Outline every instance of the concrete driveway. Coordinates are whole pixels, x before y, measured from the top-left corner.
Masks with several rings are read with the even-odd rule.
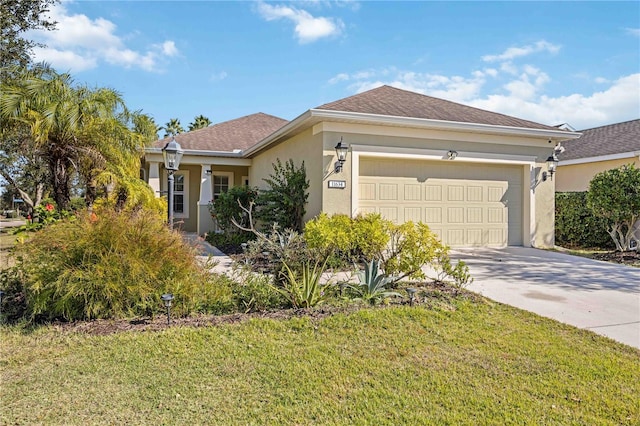
[[[452,250],[452,258],[465,260],[475,281],[468,288],[496,301],[513,306],[581,328],[590,330],[636,348],[640,348],[640,269],[553,252],[529,248],[510,247],[503,249],[489,249],[485,248]]]

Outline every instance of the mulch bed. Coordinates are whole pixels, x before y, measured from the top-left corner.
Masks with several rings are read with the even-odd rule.
[[[611,251],[613,252],[593,253],[588,256],[589,257],[598,260],[628,265],[633,266],[640,267],[640,252],[636,251],[617,252]]]
[[[168,326],[166,316],[160,315],[152,317],[133,319],[80,321],[68,323],[62,322],[57,322],[51,325],[63,332],[82,333],[94,335],[106,335],[123,332],[150,332],[159,331],[172,327],[206,327],[245,322],[251,319],[264,319],[285,320],[304,317],[316,321],[337,314],[346,314],[353,313],[364,308],[369,309],[382,309],[393,306],[409,305],[407,298],[402,300],[374,306],[362,304],[350,304],[346,306],[338,306],[326,305],[319,307],[303,309],[288,309],[248,313],[236,313],[224,315],[196,315],[187,317],[171,318],[171,322]],[[412,285],[419,289],[422,296],[416,304],[429,308],[435,305],[441,306],[448,305],[453,309],[453,305],[449,303],[454,299],[465,299],[474,302],[479,302],[483,298],[477,294],[463,290],[457,290],[442,284],[430,282],[431,283],[416,283]]]

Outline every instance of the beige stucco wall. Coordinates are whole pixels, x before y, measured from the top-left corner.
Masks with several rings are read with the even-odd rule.
[[[554,177],[556,184],[556,191],[561,192],[580,192],[587,191],[591,180],[598,173],[632,163],[637,167],[640,167],[640,161],[637,157],[614,160],[587,163],[583,164],[565,165],[560,165]]]
[[[269,186],[262,180],[273,174],[273,165],[278,158],[283,164],[291,158],[294,162],[294,166],[299,167],[304,160],[306,172],[310,185],[308,190],[309,194],[308,203],[306,209],[305,221],[317,216],[322,210],[322,191],[323,173],[322,148],[323,144],[322,135],[313,135],[311,128],[271,148],[256,155],[252,160],[252,165],[249,171],[249,178],[251,186],[256,186],[263,189]]]

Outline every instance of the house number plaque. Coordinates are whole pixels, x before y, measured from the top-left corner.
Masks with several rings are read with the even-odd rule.
[[[342,180],[329,180],[328,183],[328,187],[331,188],[335,188],[342,189],[346,188],[346,181]]]

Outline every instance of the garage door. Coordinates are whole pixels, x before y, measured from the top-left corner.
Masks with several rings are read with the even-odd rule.
[[[425,161],[361,158],[358,203],[358,213],[376,212],[397,223],[410,221],[427,223],[443,242],[453,247],[485,246],[498,247],[509,245],[522,245],[522,166],[486,165],[449,161]]]

